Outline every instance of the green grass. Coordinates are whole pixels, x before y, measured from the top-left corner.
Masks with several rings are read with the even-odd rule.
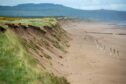
[[[26,84],[31,83],[35,80],[32,79],[36,79],[33,77],[35,76],[30,73],[34,71],[34,69],[31,69],[31,63],[32,63],[32,66],[35,65],[35,60],[34,62],[28,53],[27,53],[17,38],[13,33],[13,32],[9,30],[5,33],[0,33],[0,82],[4,84],[4,83],[7,84]],[[29,61],[33,61],[31,62]]]
[[[49,26],[52,27],[52,26],[57,24],[57,20],[56,19],[52,17],[53,18],[49,17],[51,18],[46,17],[48,18],[16,18],[4,17],[0,17],[0,22],[1,24],[8,23],[12,23],[17,24],[21,23],[25,25],[30,25],[28,24],[39,27],[45,26]]]
[[[0,33],[0,84],[70,84],[63,78],[59,78],[53,75],[54,74],[49,74],[48,72],[44,71],[37,67],[37,63],[32,57],[30,53],[28,53],[21,41],[16,35],[14,32],[9,29],[6,29],[8,30],[4,33]]]

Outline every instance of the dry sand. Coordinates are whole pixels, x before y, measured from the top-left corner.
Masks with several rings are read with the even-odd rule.
[[[126,34],[126,29],[119,29],[122,28],[116,25],[112,25],[103,23],[93,22],[73,21],[67,21],[64,25],[63,23],[63,28],[68,31],[71,35],[72,40],[70,42],[70,48],[68,49],[68,53],[65,54],[63,59],[61,60],[61,64],[64,66],[59,67],[59,68],[71,84],[126,84],[126,35],[119,35],[119,33],[121,33]]]

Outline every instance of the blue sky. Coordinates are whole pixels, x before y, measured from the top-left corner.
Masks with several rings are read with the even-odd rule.
[[[60,4],[74,8],[81,9],[91,10],[98,9],[103,9],[118,10],[125,10],[126,12],[126,0],[0,0],[0,5],[15,5],[25,3],[51,3]]]

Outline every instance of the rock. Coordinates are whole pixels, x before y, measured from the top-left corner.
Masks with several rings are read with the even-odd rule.
[[[1,26],[0,27],[0,32],[4,33],[6,30],[6,29]]]
[[[23,25],[21,23],[17,24],[22,28],[25,29],[29,28],[27,26]]]
[[[52,28],[49,26],[43,26],[44,29],[50,32],[52,31]]]

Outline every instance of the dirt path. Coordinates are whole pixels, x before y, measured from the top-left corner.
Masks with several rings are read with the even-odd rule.
[[[123,49],[119,46],[126,42],[126,41],[121,43],[120,45],[116,46],[114,51],[113,47],[112,46],[112,50],[109,45],[115,44],[111,43],[113,44],[110,43],[114,41],[118,42],[117,39],[110,39],[114,36],[104,35],[94,35],[86,33],[86,31],[92,32],[92,30],[94,31],[98,31],[98,32],[105,27],[107,27],[108,26],[98,24],[96,23],[79,23],[75,22],[75,23],[68,24],[64,26],[63,27],[71,34],[72,40],[70,44],[71,44],[71,46],[68,50],[68,52],[69,53],[65,54],[65,58],[62,60],[63,68],[62,66],[63,73],[68,80],[71,84],[126,84],[126,63],[126,56],[125,58],[124,54],[120,54],[120,57],[118,51],[116,53],[116,47],[117,47],[118,50],[120,50],[124,51],[124,49]],[[104,40],[100,40],[103,39],[104,37]],[[121,38],[125,39],[123,37]],[[105,40],[106,42],[103,41]],[[110,40],[107,40],[108,39]]]

